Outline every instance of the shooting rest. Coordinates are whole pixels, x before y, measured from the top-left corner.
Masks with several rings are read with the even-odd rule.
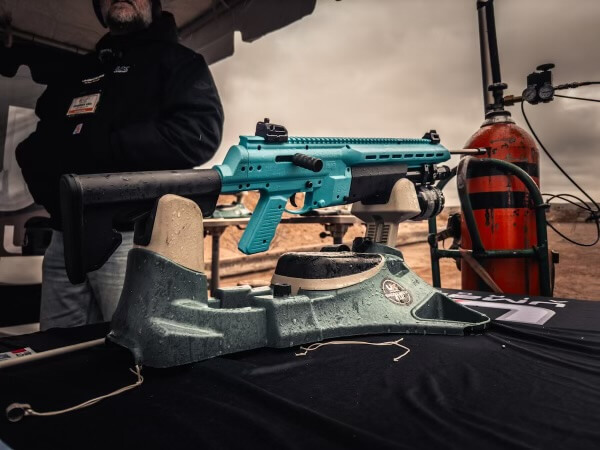
[[[153,367],[169,367],[207,359],[215,356],[267,346],[282,348],[333,338],[369,334],[400,333],[460,335],[485,329],[490,320],[486,316],[458,304],[430,286],[409,269],[397,249],[362,238],[355,240],[352,248],[326,247],[319,253],[287,253],[279,259],[270,287],[253,288],[246,286],[218,289],[214,297],[207,296],[207,276],[202,272],[203,262],[197,255],[203,255],[202,240],[191,236],[202,236],[202,214],[195,202],[173,195],[166,195],[157,202],[155,222],[149,246],[133,248],[129,254],[125,283],[119,304],[113,318],[109,340],[132,351],[137,364]],[[368,207],[361,206],[361,219],[369,218]],[[390,202],[397,201],[392,194]],[[400,188],[393,193],[406,191]]]

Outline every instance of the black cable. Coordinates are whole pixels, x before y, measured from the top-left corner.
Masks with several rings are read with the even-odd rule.
[[[521,102],[521,111],[527,124],[529,129],[536,140],[542,149],[545,153],[550,159],[553,163],[574,186],[587,197],[590,201],[596,208],[598,213],[600,210],[600,206],[572,179],[560,165],[552,156],[548,151],[539,138],[533,129],[528,119],[524,109],[524,102]]]
[[[559,198],[581,209],[588,210],[591,214],[593,211],[589,205],[583,201],[578,197],[572,194],[552,194],[544,193],[541,195],[551,197],[548,199],[548,203],[552,201],[555,198]],[[570,200],[566,197],[571,197],[576,199],[577,201]]]
[[[596,224],[599,235],[593,244],[586,244],[578,243],[568,238],[561,233],[554,227],[548,223],[549,226],[562,237],[568,240],[568,241],[577,245],[586,246],[594,246],[600,239],[600,207],[588,193],[575,182],[552,156],[543,144],[533,129],[525,112],[524,107],[524,100],[521,103],[521,112],[530,131],[544,152],[559,170],[575,187],[586,196],[594,206],[596,210],[595,211],[584,202],[572,195],[568,194],[560,194],[550,198],[562,198],[568,196],[578,199],[584,205],[586,209],[590,211],[590,217]]]
[[[570,96],[556,94],[553,96],[557,97],[569,99],[581,100],[585,101],[596,102],[600,102],[600,99],[593,99],[580,97]]]
[[[551,229],[564,239],[571,243],[579,246],[588,247],[593,246],[600,241],[600,219],[590,206],[577,196],[570,194],[541,194],[549,197],[547,203],[549,204],[556,198],[563,200],[581,209],[588,211],[590,214],[590,218],[595,222],[597,230],[597,236],[593,243],[582,243],[574,240],[568,237],[557,229],[549,222],[546,223]],[[575,198],[579,203],[568,199],[567,197]]]
[[[587,81],[585,82],[574,82],[562,84],[555,87],[555,90],[571,89],[583,86],[600,84],[600,81]]]

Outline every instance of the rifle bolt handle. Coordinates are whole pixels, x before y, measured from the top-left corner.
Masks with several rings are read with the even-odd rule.
[[[320,172],[323,167],[323,162],[321,159],[317,158],[304,154],[300,153],[296,153],[292,158],[292,163],[297,166],[305,168],[314,172]]]

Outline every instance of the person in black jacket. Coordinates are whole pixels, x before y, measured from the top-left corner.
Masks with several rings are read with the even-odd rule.
[[[11,77],[21,64],[29,65],[34,81],[48,85],[36,106],[36,113],[40,119],[36,131],[17,147],[16,156],[34,200],[48,210],[55,233],[44,258],[41,317],[41,329],[57,326],[75,326],[100,320],[110,320],[119,298],[125,269],[126,254],[131,244],[123,245],[104,267],[92,273],[82,285],[70,285],[66,276],[61,232],[59,178],[66,173],[80,174],[190,168],[205,162],[213,156],[221,140],[223,111],[215,85],[207,65],[201,56],[179,44],[173,15],[162,11],[158,0],[100,0],[93,3],[98,19],[111,30],[98,42],[95,52],[83,56],[57,51],[50,52],[19,43],[0,51],[0,74]]]

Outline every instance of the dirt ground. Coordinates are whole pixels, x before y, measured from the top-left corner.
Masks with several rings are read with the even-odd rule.
[[[581,247],[573,245],[560,237],[553,231],[549,231],[550,247],[560,253],[560,261],[556,268],[555,296],[559,297],[595,300],[600,300],[600,243],[592,247]],[[558,229],[569,237],[584,242],[593,242],[596,237],[596,226],[590,223],[566,223],[557,225]]]
[[[231,226],[224,234],[221,240],[221,253],[222,271],[221,286],[230,286],[239,284],[268,285],[272,275],[278,254],[282,251],[301,248],[305,249],[333,243],[330,237],[320,238],[319,234],[324,231],[324,226],[317,224],[304,225],[280,225],[270,251],[255,257],[246,257],[235,248],[243,231]],[[570,244],[551,230],[548,231],[551,248],[560,253],[560,262],[556,267],[555,297],[595,300],[600,300],[600,243],[593,247],[580,247]],[[427,224],[408,222],[400,225],[399,236],[399,248],[403,251],[406,261],[413,270],[426,281],[431,282],[431,271],[428,245],[425,241],[427,234]],[[594,224],[579,222],[561,223],[556,225],[562,232],[575,239],[585,242],[592,242],[596,236],[596,228]],[[452,260],[444,259],[441,263],[442,287],[460,289],[460,274]],[[364,225],[354,225],[349,229],[344,241],[349,243],[355,237],[364,235]],[[211,240],[208,236],[205,240],[205,259],[209,264],[211,252]],[[228,269],[227,263],[242,260],[242,267]],[[445,228],[445,219],[441,218],[438,222],[438,229]]]

